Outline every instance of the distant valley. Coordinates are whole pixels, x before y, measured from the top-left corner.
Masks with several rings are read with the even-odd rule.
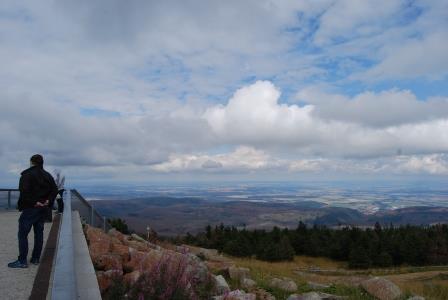
[[[214,202],[198,198],[188,197],[150,197],[124,200],[108,200],[92,201],[95,208],[102,214],[108,217],[119,217],[125,219],[131,228],[137,231],[144,232],[148,225],[161,235],[171,236],[202,231],[207,224],[216,225],[222,223],[239,227],[245,227],[249,229],[260,228],[270,229],[274,226],[295,228],[300,221],[310,225],[314,224],[331,226],[331,227],[348,225],[365,226],[372,226],[377,222],[384,224],[402,225],[406,224],[423,225],[438,223],[448,223],[448,207],[439,207],[417,206],[395,209],[383,209],[371,214],[367,214],[355,209],[344,207],[337,207],[314,201],[290,202],[257,202],[236,200],[232,201],[220,201]]]

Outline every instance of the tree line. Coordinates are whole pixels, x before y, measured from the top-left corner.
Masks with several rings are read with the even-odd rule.
[[[213,248],[229,255],[241,257],[255,257],[260,260],[275,261],[292,260],[297,255],[320,256],[342,261],[347,261],[350,268],[386,267],[405,265],[419,266],[428,265],[443,265],[448,264],[448,224],[443,224],[428,226],[405,226],[395,227],[391,225],[383,228],[378,222],[373,228],[362,229],[357,227],[345,227],[341,229],[332,229],[325,226],[308,226],[300,221],[296,229],[281,229],[275,226],[271,231],[238,229],[233,226],[207,226],[204,231],[195,235],[187,234],[180,242],[207,248]]]

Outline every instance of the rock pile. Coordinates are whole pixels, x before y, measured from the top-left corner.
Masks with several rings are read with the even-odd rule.
[[[173,251],[149,242],[134,234],[129,236],[112,229],[106,234],[102,230],[86,225],[84,229],[89,248],[90,255],[95,268],[99,285],[102,295],[106,294],[112,289],[116,281],[120,281],[128,287],[132,287],[145,278],[145,274],[157,267],[162,260],[168,260],[171,264],[178,265],[186,261],[186,271],[192,278],[192,282],[206,282],[208,277],[213,279],[213,289],[214,299],[219,300],[223,299],[230,300],[253,300],[257,299],[276,300],[273,296],[261,289],[256,289],[256,283],[249,276],[249,269],[236,267],[230,260],[218,254],[217,250],[192,247],[184,245],[176,247]],[[249,291],[254,290],[254,292],[247,292],[240,290],[231,291],[223,275],[214,276],[208,269],[224,274],[232,280],[236,280]]]
[[[121,233],[113,229],[106,234],[101,230],[87,225],[85,228],[85,233],[89,246],[90,255],[95,268],[100,289],[103,295],[109,289],[114,280],[121,280],[128,285],[132,285],[136,283],[147,270],[150,270],[157,266],[163,258],[174,265],[180,265],[182,261],[186,263],[186,272],[192,276],[192,278],[198,282],[205,281],[208,276],[212,276],[209,272],[206,265],[195,255],[190,253],[180,253],[175,251],[162,248],[159,246],[148,242],[136,235],[128,236]]]

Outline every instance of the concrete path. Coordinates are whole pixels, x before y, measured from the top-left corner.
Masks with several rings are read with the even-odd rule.
[[[16,211],[0,211],[0,227],[1,229],[0,246],[0,299],[16,299],[14,300],[28,299],[32,289],[34,280],[38,267],[30,264],[28,269],[11,269],[7,267],[7,264],[17,259],[18,253],[18,242],[17,238],[18,226],[18,220],[20,213]],[[32,229],[28,237],[29,243],[29,255],[31,255],[34,242],[34,236]],[[45,223],[44,236],[44,249],[51,225],[51,223]]]

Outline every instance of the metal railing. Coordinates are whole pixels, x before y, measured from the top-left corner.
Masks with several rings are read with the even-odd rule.
[[[2,189],[4,188],[0,189],[0,209],[14,209],[16,208],[19,195],[19,190],[17,189]]]
[[[85,200],[79,192],[74,189],[65,191],[63,199],[64,201],[64,210],[58,235],[58,243],[56,251],[56,255],[51,296],[51,300],[73,300],[77,299],[96,300],[100,300],[101,296],[86,241],[82,229],[81,223],[88,224],[94,227],[102,228],[105,232],[111,226],[106,222],[106,218],[100,215],[89,202]]]
[[[101,228],[106,232],[112,228],[108,223],[105,217],[99,214],[94,208],[92,204],[85,200],[83,196],[75,189],[71,189],[71,204],[72,210],[76,210],[78,211],[83,223],[88,224],[94,227]]]
[[[64,193],[64,212],[62,216],[61,222],[58,235],[58,243],[56,251],[53,280],[51,295],[51,300],[60,300],[65,299],[69,300],[78,298],[77,297],[75,275],[74,252],[72,221],[71,195],[69,191]]]

